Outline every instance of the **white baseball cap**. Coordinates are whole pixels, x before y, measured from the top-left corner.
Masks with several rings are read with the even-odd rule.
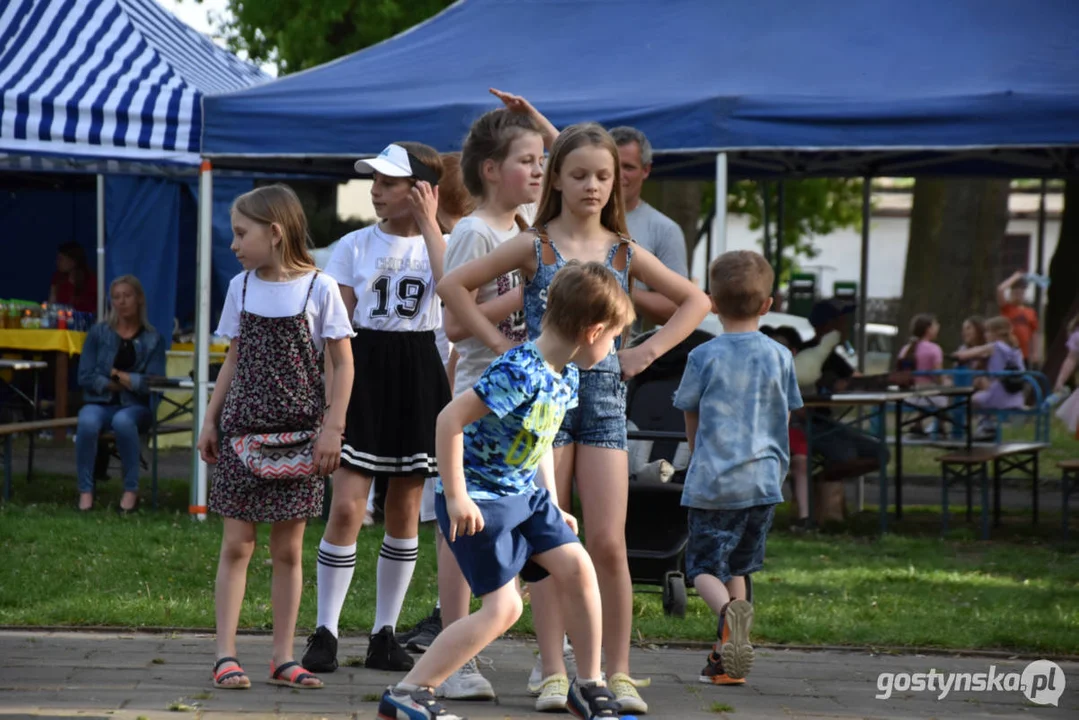
[[[413,177],[419,180],[425,180],[433,185],[437,185],[438,179],[436,172],[399,144],[390,144],[376,157],[368,159],[362,159],[355,162],[354,166],[357,172],[364,174],[376,172],[391,177]]]

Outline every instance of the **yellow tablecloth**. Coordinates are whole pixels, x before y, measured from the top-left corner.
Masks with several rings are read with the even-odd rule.
[[[69,355],[80,355],[87,333],[65,330],[15,329],[0,329],[0,349],[7,349],[43,352],[65,352]]]
[[[195,349],[194,343],[173,343],[171,347],[171,352],[189,352],[193,353]],[[212,344],[210,347],[210,353],[219,353],[223,354],[227,352],[228,348],[228,344]]]

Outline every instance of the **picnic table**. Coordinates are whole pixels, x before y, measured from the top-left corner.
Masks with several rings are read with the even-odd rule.
[[[87,333],[69,330],[25,329],[0,329],[0,350],[13,350],[22,353],[39,353],[52,356],[54,367],[55,383],[55,418],[66,418],[68,414],[68,397],[69,357],[81,354]],[[66,429],[58,426],[55,431],[57,439],[62,440],[66,437]]]
[[[965,418],[965,447],[970,450],[972,439],[971,399],[974,388],[966,387],[934,386],[904,390],[894,388],[883,391],[857,391],[837,393],[829,395],[807,395],[802,398],[806,407],[842,411],[832,420],[851,427],[876,420],[876,436],[880,443],[887,444],[887,419],[890,405],[894,406],[895,418],[895,444],[896,461],[895,488],[896,519],[902,519],[902,470],[903,428],[930,417],[936,417],[947,423],[954,422],[953,411],[962,410]],[[887,461],[882,458],[879,469],[879,514],[881,535],[887,531],[888,483]],[[806,412],[807,455],[811,458],[809,473],[812,479],[812,440],[813,412]],[[916,402],[942,396],[948,399],[944,405],[928,404]],[[813,493],[809,492],[810,522],[813,522]],[[904,420],[904,411],[915,411],[915,417]],[[853,418],[849,417],[852,410],[859,411]]]

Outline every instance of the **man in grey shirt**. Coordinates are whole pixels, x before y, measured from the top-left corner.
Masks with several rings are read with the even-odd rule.
[[[618,146],[620,158],[621,180],[628,229],[631,236],[639,245],[652,253],[668,268],[684,277],[688,276],[687,256],[683,232],[678,224],[640,198],[642,187],[652,168],[652,148],[645,135],[634,127],[620,126],[609,131]],[[652,291],[642,284],[637,284],[634,289],[634,302],[639,312],[655,323],[666,323],[677,308],[674,304],[658,293]]]

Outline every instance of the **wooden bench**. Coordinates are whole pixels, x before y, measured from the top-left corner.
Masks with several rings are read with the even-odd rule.
[[[1062,531],[1065,541],[1068,537],[1069,525],[1068,521],[1069,509],[1069,500],[1072,492],[1079,490],[1079,459],[1062,461],[1058,463],[1058,467],[1061,471],[1062,517]]]
[[[1039,453],[1050,446],[1046,443],[1030,443],[1016,442],[955,452],[939,457],[942,473],[942,534],[947,533],[949,516],[948,503],[948,491],[953,482],[960,479],[965,483],[967,494],[967,514],[968,522],[972,517],[972,480],[977,477],[981,484],[982,539],[989,539],[989,463],[993,464],[994,508],[994,520],[996,525],[1000,525],[1001,513],[1001,479],[1009,472],[1019,471],[1032,479],[1032,497],[1033,523],[1037,523],[1038,513]]]
[[[16,435],[27,433],[31,434],[31,445],[28,460],[27,476],[28,480],[32,477],[33,461],[33,438],[36,433],[44,430],[63,429],[77,426],[77,417],[71,417],[15,423],[0,425],[0,434],[4,439],[4,478],[3,497],[5,501],[10,500],[12,487],[13,473],[13,440]]]

